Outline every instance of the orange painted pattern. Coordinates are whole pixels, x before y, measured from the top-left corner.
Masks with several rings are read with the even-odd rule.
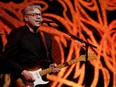
[[[58,15],[53,13],[46,13],[48,12],[43,13],[44,20],[50,20],[54,19],[61,23],[66,30],[67,31],[80,38],[98,47],[96,48],[98,49],[90,48],[89,49],[89,53],[96,53],[97,55],[96,59],[94,60],[89,60],[90,64],[94,67],[94,71],[93,79],[91,83],[90,87],[96,87],[98,83],[100,76],[100,72],[102,72],[103,78],[103,83],[104,87],[108,87],[110,83],[112,83],[114,87],[116,86],[116,67],[115,69],[116,63],[116,19],[114,19],[109,22],[108,23],[107,11],[112,12],[116,10],[116,5],[115,0],[73,0],[73,4],[70,0],[56,0],[63,8],[62,14],[63,16]],[[4,34],[9,34],[12,29],[16,27],[18,27],[24,24],[23,19],[23,17],[21,11],[28,5],[33,3],[37,3],[43,5],[42,10],[43,12],[49,8],[49,4],[43,0],[24,0],[24,2],[17,4],[11,1],[12,2],[6,3],[0,2],[0,19],[1,17],[0,21],[0,32],[4,46],[7,42],[6,35]],[[78,58],[80,56],[80,52],[82,48],[85,49],[81,44],[79,44],[64,33],[60,31],[55,28],[51,28],[47,26],[43,25],[41,29],[52,34],[53,36],[54,43],[53,56],[54,60],[58,63],[62,63],[66,61],[68,61],[74,58]],[[69,67],[64,68],[56,75],[48,75],[48,79],[52,81],[51,87],[62,87],[63,85],[64,84],[68,86],[75,87],[81,87],[85,86],[83,85],[85,74],[85,64],[81,64],[81,62],[77,62],[79,63],[74,64]],[[74,73],[72,77],[74,79],[78,79],[77,81],[69,80],[68,78],[72,72]],[[68,49],[68,53],[65,57],[65,52],[63,48],[70,48]],[[91,12],[96,13],[92,15],[96,15],[94,17],[87,12]],[[13,16],[5,11],[7,10],[10,12],[16,16]],[[67,14],[68,12],[71,16],[70,18]],[[60,27],[60,25],[56,23],[57,27]],[[51,2],[55,0],[50,0]],[[86,7],[88,11],[85,10]],[[112,73],[112,78],[110,73]],[[86,38],[85,34],[86,35],[88,36]],[[101,61],[102,59],[104,63]],[[94,35],[96,34],[97,36]]]

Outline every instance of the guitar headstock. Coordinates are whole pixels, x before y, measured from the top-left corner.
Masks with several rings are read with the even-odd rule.
[[[95,59],[96,59],[96,55],[92,53],[89,53],[88,56],[88,60]],[[86,61],[86,55],[81,55],[79,58],[80,61]]]

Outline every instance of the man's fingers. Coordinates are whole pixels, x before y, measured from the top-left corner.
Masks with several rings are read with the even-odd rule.
[[[56,73],[60,71],[60,69],[58,68],[51,68],[53,69],[53,73]]]
[[[57,65],[58,64],[54,63],[49,66],[52,68],[52,72],[55,73],[59,72],[60,70],[57,66]]]

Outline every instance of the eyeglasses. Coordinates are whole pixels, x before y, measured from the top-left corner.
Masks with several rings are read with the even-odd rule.
[[[34,16],[35,17],[36,15],[36,17],[41,16],[43,15],[40,13],[30,13],[32,14],[27,14],[25,15]]]

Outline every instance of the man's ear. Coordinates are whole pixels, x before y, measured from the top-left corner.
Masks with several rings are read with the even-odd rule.
[[[26,16],[24,16],[24,20],[27,21],[28,21],[28,17]]]

